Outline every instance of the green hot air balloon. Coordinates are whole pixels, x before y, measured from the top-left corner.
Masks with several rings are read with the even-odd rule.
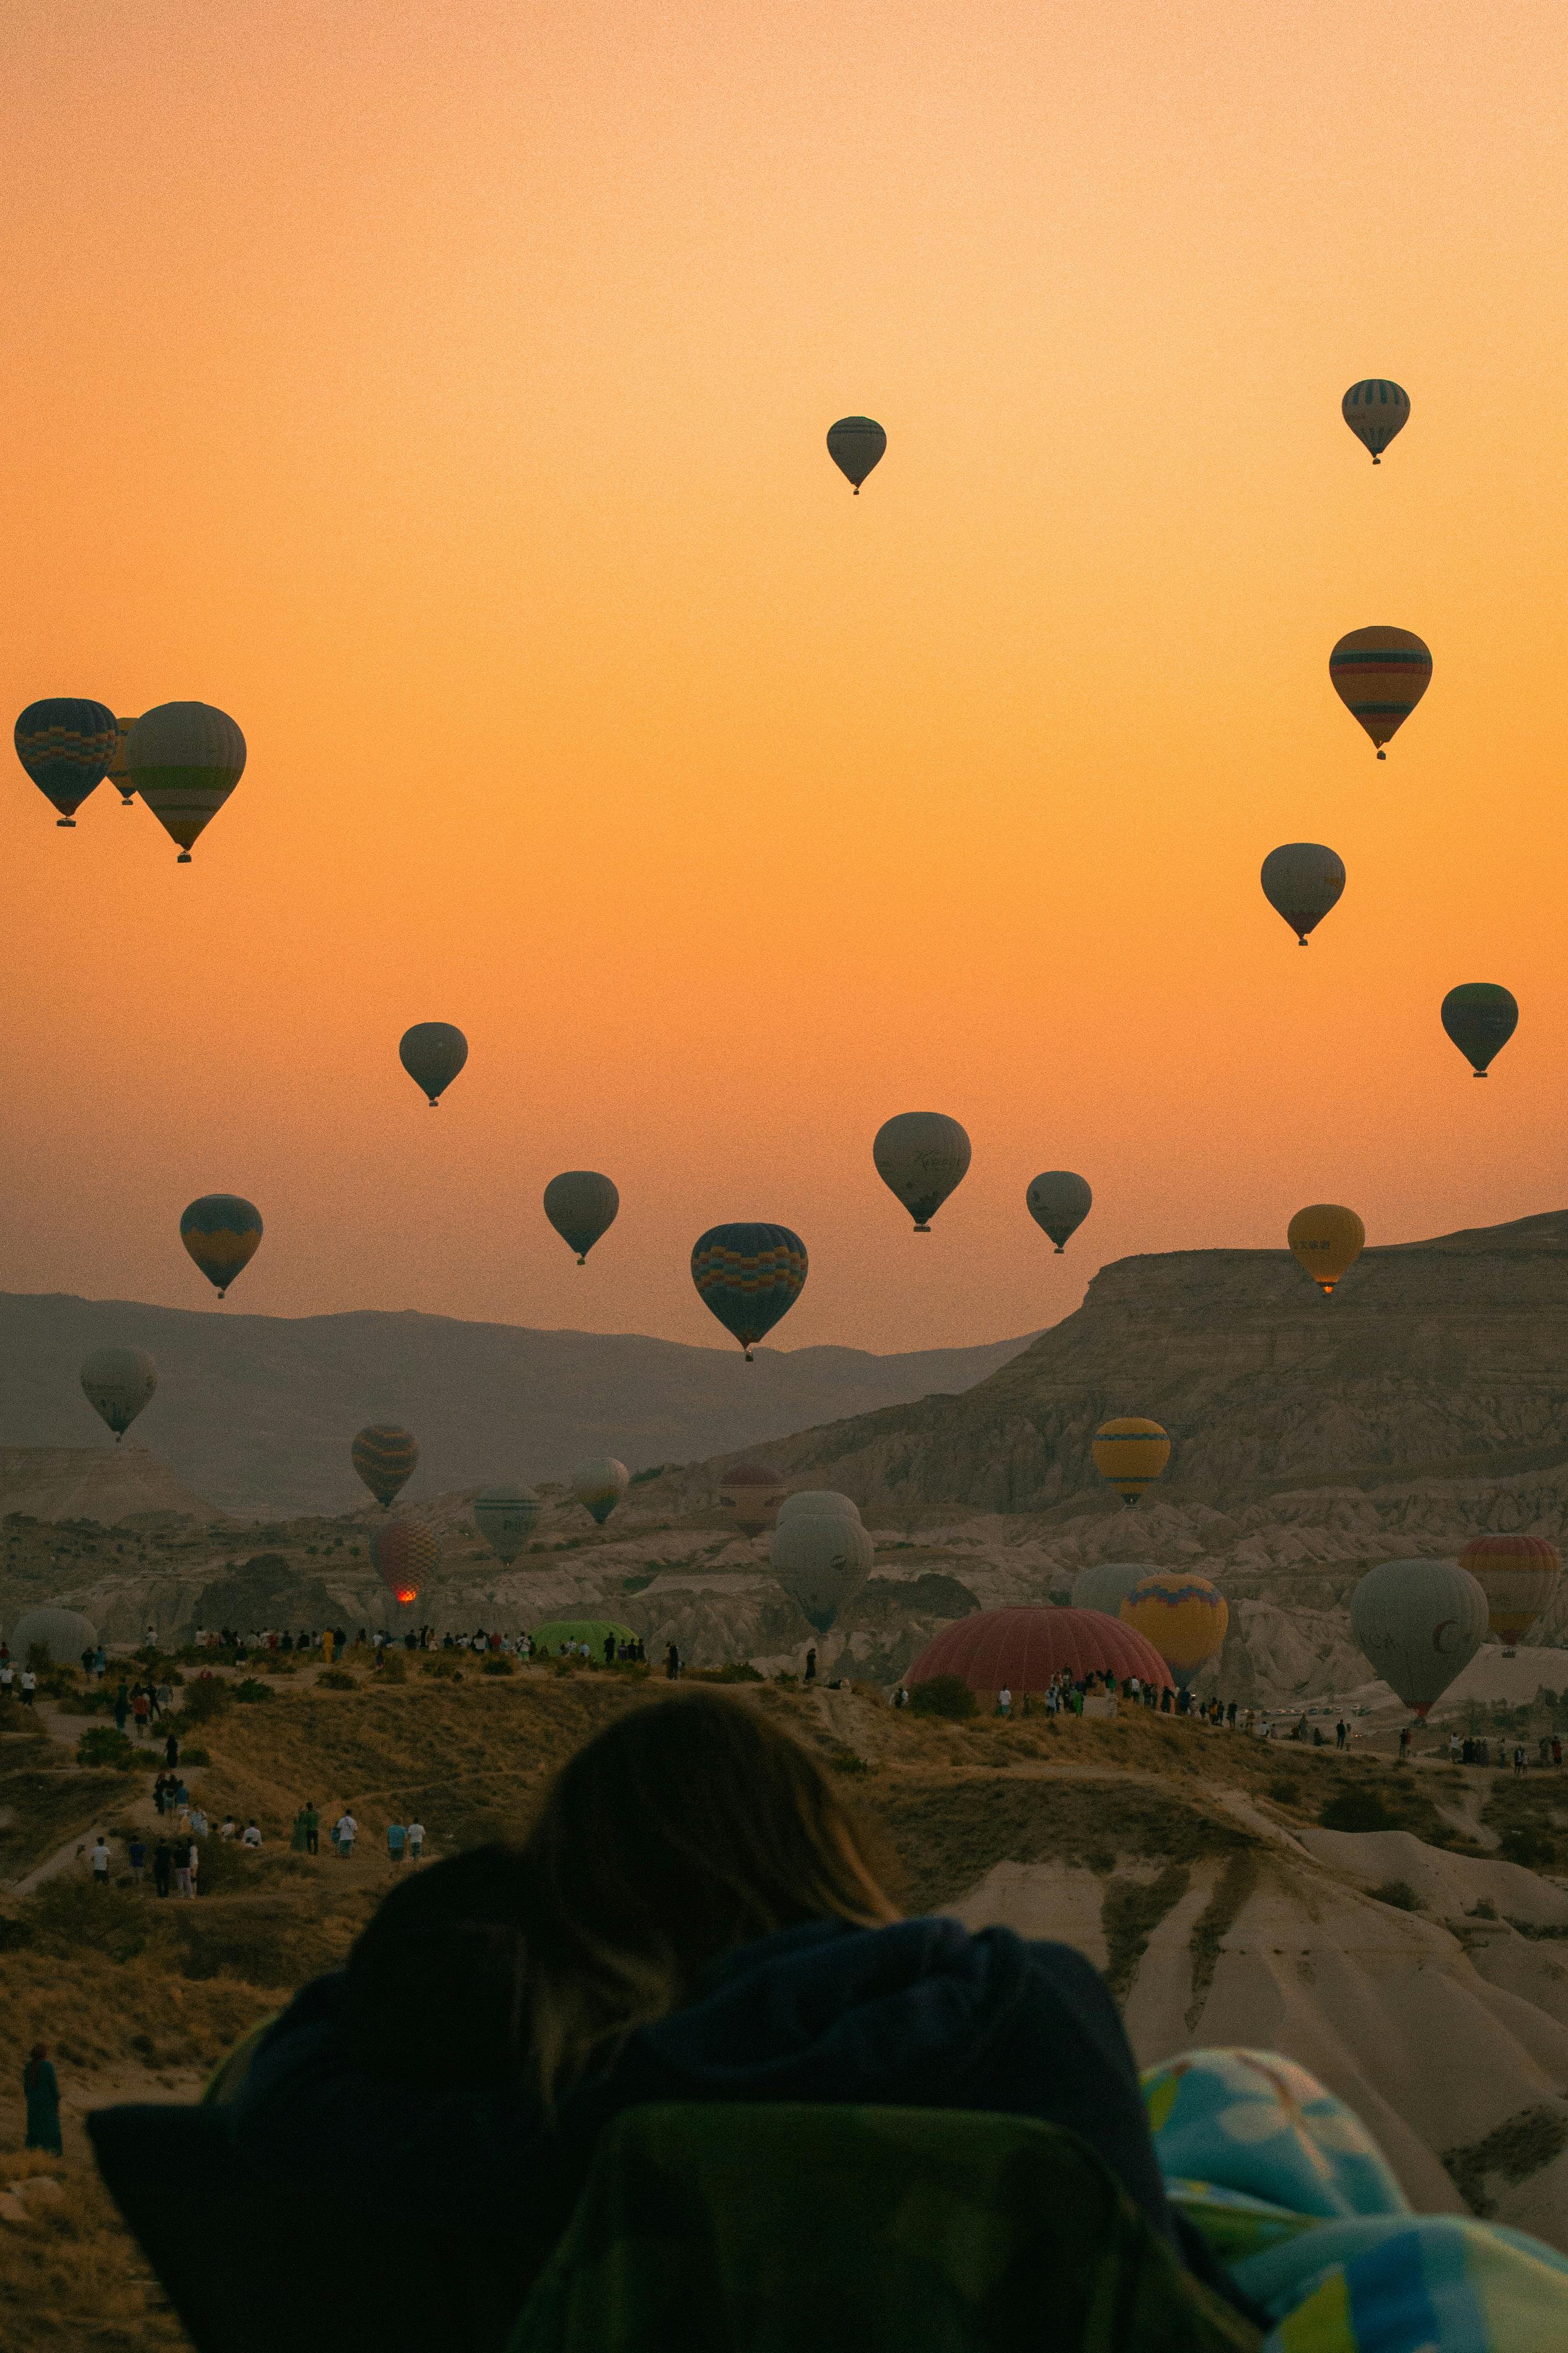
[[[1345,885],[1345,868],[1337,854],[1321,844],[1294,843],[1277,848],[1264,860],[1260,878],[1265,897],[1296,934],[1299,945],[1307,946],[1309,934],[1338,902]]]
[[[752,1349],[795,1303],[806,1278],[809,1261],[804,1241],[790,1229],[775,1224],[738,1222],[710,1229],[694,1245],[691,1259],[692,1280],[706,1306],[742,1345],[747,1362],[752,1362]]]
[[[499,1558],[508,1566],[520,1555],[544,1509],[538,1496],[526,1487],[508,1485],[485,1490],[476,1499],[473,1514],[476,1525]]]
[[[405,1071],[426,1094],[430,1107],[437,1107],[441,1094],[465,1067],[469,1049],[464,1033],[453,1025],[442,1022],[426,1022],[414,1025],[404,1033],[399,1045],[399,1057]]]
[[[1519,1005],[1510,991],[1498,984],[1463,984],[1450,990],[1442,1001],[1441,1020],[1447,1036],[1470,1062],[1475,1078],[1486,1078],[1490,1061],[1512,1036],[1519,1019]]]
[[[205,703],[191,702],[158,705],[132,723],[122,754],[122,773],[179,847],[178,863],[191,862],[192,846],[237,786],[247,762],[247,746],[241,730],[226,713]]]
[[[152,1356],[141,1348],[109,1346],[92,1350],[83,1361],[79,1377],[84,1394],[94,1409],[119,1440],[153,1396],[157,1386],[156,1369]]]
[[[852,415],[839,419],[827,430],[826,444],[831,459],[850,482],[858,497],[861,485],[886,452],[887,436],[882,427],[873,419]]]
[[[181,1215],[180,1237],[192,1260],[217,1290],[220,1300],[226,1295],[227,1287],[250,1261],[258,1247],[263,1230],[261,1217],[255,1206],[241,1197],[215,1194],[194,1200]]]
[[[1410,399],[1402,387],[1390,380],[1373,379],[1358,382],[1344,394],[1341,411],[1347,426],[1370,452],[1373,465],[1381,464],[1381,453],[1403,428],[1410,415]]]
[[[586,1255],[613,1222],[619,1209],[619,1191],[609,1177],[594,1171],[567,1171],[551,1179],[543,1193],[543,1206],[547,1219],[569,1247],[577,1253],[578,1265],[585,1263]]]
[[[1055,1244],[1057,1254],[1062,1254],[1067,1241],[1089,1214],[1092,1205],[1092,1191],[1088,1182],[1079,1176],[1067,1171],[1047,1171],[1037,1176],[1027,1187],[1026,1198],[1030,1214]]]
[[[357,1475],[384,1509],[388,1508],[414,1472],[419,1459],[418,1444],[411,1433],[398,1425],[374,1424],[361,1430],[351,1444],[351,1461]]]
[[[1376,1672],[1420,1719],[1459,1674],[1486,1640],[1489,1629],[1489,1603],[1480,1583],[1455,1559],[1411,1559],[1384,1561],[1361,1579],[1352,1594],[1350,1611],[1352,1636]]]
[[[18,716],[14,732],[15,747],[22,767],[56,809],[58,827],[73,828],[76,811],[109,771],[120,740],[117,720],[108,707],[88,698],[50,698],[31,704]]]
[[[913,1216],[915,1233],[930,1233],[930,1219],[961,1182],[970,1165],[971,1146],[967,1133],[956,1120],[937,1113],[909,1113],[890,1118],[879,1130],[873,1143],[873,1160],[879,1176]]]
[[[573,1475],[573,1495],[590,1514],[596,1525],[602,1525],[616,1507],[630,1481],[626,1467],[617,1460],[605,1455],[585,1459],[576,1466]]]

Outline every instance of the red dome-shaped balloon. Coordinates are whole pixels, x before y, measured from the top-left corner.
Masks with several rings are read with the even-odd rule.
[[[1170,1671],[1148,1640],[1125,1624],[1093,1609],[1023,1605],[976,1612],[942,1630],[926,1648],[902,1680],[909,1688],[941,1675],[957,1675],[975,1692],[989,1694],[1005,1687],[1016,1693],[1041,1692],[1064,1669],[1074,1677],[1110,1671],[1120,1680],[1133,1675],[1160,1688],[1173,1684]]]

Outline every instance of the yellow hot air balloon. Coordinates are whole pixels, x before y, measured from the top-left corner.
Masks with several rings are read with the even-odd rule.
[[[1353,1211],[1341,1205],[1317,1204],[1302,1208],[1291,1219],[1288,1230],[1289,1248],[1327,1297],[1362,1252],[1366,1238],[1362,1219]]]
[[[1094,1467],[1121,1494],[1124,1502],[1131,1505],[1163,1472],[1171,1455],[1171,1440],[1163,1427],[1153,1420],[1132,1416],[1110,1419],[1098,1430],[1090,1448]]]
[[[1152,1643],[1180,1684],[1185,1684],[1223,1646],[1228,1621],[1227,1603],[1207,1577],[1184,1571],[1165,1571],[1145,1577],[1121,1605],[1119,1617]]]
[[[1514,1655],[1519,1641],[1550,1604],[1561,1576],[1559,1551],[1548,1539],[1536,1536],[1500,1534],[1476,1537],[1458,1556],[1460,1567],[1474,1576],[1487,1598],[1489,1631],[1502,1639],[1506,1655]]]

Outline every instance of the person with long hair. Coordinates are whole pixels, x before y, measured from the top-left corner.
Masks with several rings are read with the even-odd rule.
[[[60,2094],[56,2071],[48,2057],[46,2044],[35,2042],[23,2070],[22,2081],[26,2105],[26,2147],[58,2156],[64,2156],[59,2116]]]

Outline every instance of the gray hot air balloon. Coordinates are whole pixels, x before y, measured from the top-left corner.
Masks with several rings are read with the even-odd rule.
[[[781,1511],[770,1541],[770,1557],[775,1576],[818,1632],[825,1632],[867,1580],[874,1561],[873,1541],[856,1513],[853,1518],[842,1511],[818,1510]],[[788,1499],[798,1505],[801,1497]],[[841,1504],[848,1499],[830,1498]]]
[[[1069,1171],[1047,1171],[1037,1176],[1026,1188],[1026,1204],[1033,1218],[1056,1245],[1057,1254],[1061,1254],[1068,1240],[1087,1217],[1092,1205],[1092,1191],[1086,1179]]]
[[[549,1221],[577,1256],[578,1265],[585,1263],[586,1255],[613,1222],[619,1208],[618,1188],[607,1176],[594,1171],[569,1171],[553,1177],[545,1187],[542,1203]]]
[[[437,1107],[439,1096],[465,1067],[469,1049],[464,1033],[453,1025],[443,1022],[424,1022],[410,1027],[400,1039],[399,1057],[405,1070],[426,1093],[430,1107]]]
[[[483,1491],[476,1499],[473,1513],[475,1524],[498,1557],[508,1566],[520,1556],[544,1508],[537,1496],[526,1487],[506,1484]]]
[[[879,1174],[913,1216],[916,1233],[929,1233],[931,1219],[961,1181],[970,1166],[971,1145],[967,1133],[956,1120],[937,1113],[909,1113],[890,1118],[879,1130],[873,1144],[873,1159]]]
[[[835,1491],[795,1491],[786,1495],[778,1506],[775,1519],[781,1521],[793,1516],[836,1515],[857,1521],[860,1518],[859,1507],[849,1497]]]
[[[1488,1599],[1479,1581],[1454,1559],[1401,1559],[1383,1563],[1362,1578],[1352,1595],[1350,1612],[1352,1637],[1381,1679],[1421,1718],[1459,1674],[1485,1641],[1489,1625]]]
[[[607,1455],[585,1459],[576,1466],[573,1475],[573,1493],[601,1526],[616,1507],[628,1487],[629,1476],[626,1467],[617,1460]]]
[[[42,1643],[52,1665],[78,1665],[83,1650],[97,1647],[98,1634],[90,1620],[80,1612],[64,1606],[42,1606],[25,1611],[11,1629],[7,1639],[15,1663],[26,1666],[32,1647]]]
[[[1112,1618],[1118,1618],[1122,1601],[1129,1599],[1140,1582],[1159,1573],[1152,1564],[1099,1563],[1082,1571],[1073,1588],[1072,1603],[1075,1608],[1094,1609]]]
[[[888,440],[883,427],[874,420],[865,417],[852,416],[838,419],[828,430],[826,444],[831,459],[851,483],[857,497],[864,480],[884,455]]]
[[[156,1367],[151,1356],[141,1348],[110,1346],[90,1351],[80,1367],[80,1384],[89,1402],[116,1437],[117,1442],[152,1398],[157,1387]]]
[[[1345,885],[1345,869],[1337,854],[1321,844],[1294,843],[1277,848],[1264,860],[1260,878],[1265,897],[1296,934],[1299,945],[1307,946],[1309,934],[1339,901]]]

